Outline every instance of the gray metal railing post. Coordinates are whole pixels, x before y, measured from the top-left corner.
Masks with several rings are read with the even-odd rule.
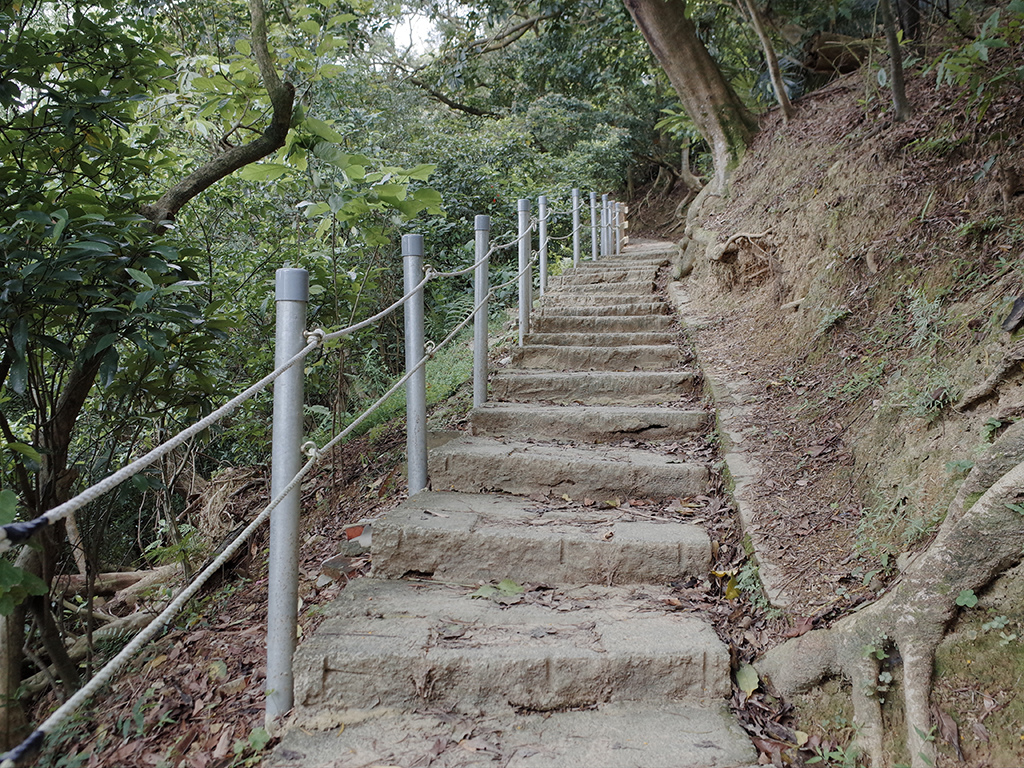
[[[542,195],[538,197],[538,201],[539,275],[539,293],[542,298],[545,295],[547,287],[548,263],[548,239],[547,235],[548,225],[548,206],[547,197]]]
[[[592,260],[597,260],[599,256],[599,228],[598,219],[597,196],[596,192],[590,192],[591,221],[591,242]]]
[[[426,373],[424,365],[406,381],[407,459],[408,493],[411,496],[427,488],[426,406]],[[405,304],[405,354],[407,371],[416,366],[425,355],[423,288]],[[402,248],[405,295],[409,295],[423,279],[423,235],[410,234],[402,236]]]
[[[489,260],[487,256],[489,250],[490,228],[490,217],[485,215],[476,215],[475,220],[475,255],[474,304],[477,308],[477,313],[474,318],[473,400],[474,407],[479,407],[487,401],[488,367],[488,319],[487,294],[489,290]]]
[[[294,488],[271,513],[269,559],[266,700],[265,721],[269,726],[293,707],[293,681],[292,658],[296,646],[298,603],[298,544],[300,505],[300,488]],[[287,486],[302,467],[301,445],[303,436],[304,366],[300,362],[282,374],[274,384],[271,497],[275,497]],[[276,293],[275,367],[282,365],[303,349],[309,286],[308,272],[304,269],[284,268],[276,271]]]
[[[609,194],[603,194],[601,205],[601,224],[602,228],[601,239],[601,253],[604,258],[610,255],[610,232],[609,227],[610,221]]]
[[[614,221],[615,255],[621,255],[622,246],[623,224],[623,204],[617,201],[614,205]]]
[[[531,237],[529,232],[530,220],[530,201],[526,199],[518,199],[518,223],[519,241],[518,260],[520,276],[519,281],[519,322],[518,345],[523,347],[525,335],[529,333],[530,313],[532,306],[532,269],[528,268],[532,251]]]
[[[581,255],[581,205],[580,190],[574,187],[571,192],[572,200],[572,231],[573,253],[573,267],[579,266]]]

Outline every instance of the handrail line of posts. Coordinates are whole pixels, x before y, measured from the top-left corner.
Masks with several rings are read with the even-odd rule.
[[[412,369],[423,356],[425,349],[423,288],[415,288],[423,278],[424,237],[415,233],[402,236],[402,249],[405,292],[414,291],[415,295],[405,306],[405,357],[407,370]],[[408,492],[411,497],[424,490],[428,484],[427,470],[425,369],[421,368],[406,384],[407,464]]]
[[[298,572],[294,566],[299,554],[300,491],[297,487],[282,500],[270,522],[270,544],[268,570],[267,666],[266,687],[266,718],[272,722],[293,707],[293,675],[291,659],[295,649],[297,633]],[[304,370],[297,365],[281,376],[274,388],[272,433],[271,496],[277,496],[301,468],[302,419],[304,399]],[[300,345],[305,328],[309,293],[309,275],[305,269],[285,268],[276,272],[276,297],[275,364],[280,366]]]
[[[548,218],[549,214],[547,197],[541,194],[538,198],[538,234],[539,268],[540,272],[539,281],[539,294],[541,298],[545,295],[547,287],[548,259]]]
[[[580,232],[581,226],[580,212],[581,202],[580,192],[579,188],[573,188],[571,192],[572,206],[572,224],[573,246],[573,266],[578,267],[580,262],[581,254]]]
[[[267,519],[271,519],[268,599],[267,724],[275,722],[293,706],[291,660],[297,636],[297,589],[298,529],[301,481],[323,457],[371,416],[402,386],[407,386],[407,404],[410,496],[426,487],[425,365],[440,349],[452,342],[463,328],[474,321],[474,405],[487,401],[487,305],[496,292],[518,281],[520,292],[520,342],[529,329],[529,314],[532,303],[532,253],[529,199],[518,202],[518,235],[514,240],[499,246],[489,246],[490,218],[477,216],[475,262],[470,267],[452,272],[436,272],[422,264],[423,242],[421,235],[405,235],[402,244],[405,284],[404,296],[374,316],[329,334],[322,329],[305,330],[309,288],[306,270],[283,268],[276,275],[277,326],[274,370],[207,416],[88,489],[33,520],[0,526],[0,552],[27,540],[38,531],[61,520],[170,453],[174,449],[228,415],[242,403],[274,383],[274,408],[271,500],[244,530],[96,675],[45,720],[25,741],[0,757],[0,768],[14,768],[37,753],[46,737],[107,682],[173,619],[214,573],[220,569]],[[304,369],[298,364],[316,349],[374,323],[401,307],[406,307],[407,371],[378,399],[320,449],[312,442],[302,443]],[[465,275],[473,272],[475,307],[440,344],[428,350],[423,339],[423,296],[426,283],[432,279]],[[487,287],[490,254],[518,244],[519,271],[502,285]],[[578,204],[574,202],[574,242],[578,242]]]
[[[474,407],[481,407],[487,400],[488,354],[488,310],[487,305],[489,257],[490,217],[486,215],[477,215],[474,222],[475,236],[475,254],[477,261],[474,277],[474,300],[479,309],[474,315],[473,398]]]
[[[518,346],[522,347],[530,326],[530,314],[532,307],[532,276],[529,272],[528,267],[532,248],[529,231],[530,209],[530,201],[526,199],[519,199],[517,204],[519,240],[518,254],[519,276],[519,307]]]

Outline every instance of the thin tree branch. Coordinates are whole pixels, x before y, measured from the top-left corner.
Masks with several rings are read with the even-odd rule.
[[[294,86],[281,80],[273,63],[268,49],[265,8],[262,0],[249,0],[251,23],[251,48],[273,109],[270,123],[261,135],[249,143],[234,147],[214,158],[171,187],[154,204],[143,207],[142,214],[156,225],[173,220],[180,209],[197,195],[236,170],[264,158],[283,146],[291,123],[295,91]]]
[[[418,78],[410,78],[409,82],[425,91],[433,98],[451,108],[460,111],[476,116],[485,117],[500,117],[497,113],[468,105],[463,103],[457,102]]]

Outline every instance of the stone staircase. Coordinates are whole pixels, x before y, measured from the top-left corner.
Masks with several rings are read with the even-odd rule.
[[[472,413],[470,432],[430,451],[431,490],[414,496],[372,526],[372,575],[347,586],[320,627],[295,653],[296,713],[267,766],[354,768],[506,766],[510,768],[732,768],[755,764],[757,754],[725,705],[731,693],[729,652],[706,621],[692,614],[654,610],[648,594],[655,585],[708,574],[711,542],[702,528],[631,510],[628,499],[691,497],[706,492],[710,469],[703,463],[686,459],[686,445],[698,443],[709,427],[710,413],[691,407],[700,376],[686,367],[676,324],[654,287],[659,269],[668,264],[669,245],[629,246],[620,258],[589,262],[550,284],[523,348],[517,351],[510,367],[491,376],[494,401]]]

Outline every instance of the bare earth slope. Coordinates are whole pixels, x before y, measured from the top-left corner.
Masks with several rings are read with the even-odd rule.
[[[675,290],[701,363],[715,387],[726,453],[731,453],[745,519],[753,531],[767,594],[790,617],[790,636],[823,626],[891,589],[914,555],[927,548],[968,469],[986,446],[1024,411],[1019,335],[1001,330],[1015,298],[1024,292],[1024,197],[1003,199],[992,169],[1023,166],[1018,130],[1024,113],[1019,93],[1006,92],[979,125],[964,116],[953,92],[938,91],[920,76],[909,84],[915,115],[905,124],[891,124],[885,94],[872,97],[866,75],[855,74],[800,102],[798,118],[786,127],[769,120],[734,178],[727,199],[708,197],[687,224],[680,261],[688,276]],[[1024,709],[1011,681],[996,670],[1021,668],[1021,590],[1012,579],[998,582],[971,611],[963,611],[938,655],[933,715],[944,760],[975,765],[1011,765],[1024,763],[1020,737]],[[806,728],[828,719],[824,732],[849,734],[849,709],[819,698]],[[897,735],[886,742],[890,759],[907,760]],[[887,722],[902,715],[886,708]]]

